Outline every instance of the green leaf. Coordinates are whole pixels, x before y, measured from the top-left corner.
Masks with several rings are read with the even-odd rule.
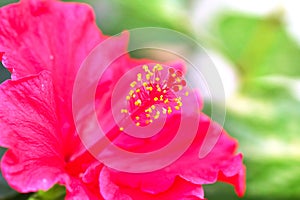
[[[300,116],[300,105],[298,101],[290,97],[285,99],[281,97],[280,90],[278,96],[272,99],[267,99],[259,95],[238,96],[235,100],[230,100],[224,127],[228,133],[238,140],[239,144],[239,150],[244,154],[247,171],[247,190],[246,195],[241,199],[250,200],[255,200],[259,199],[266,200],[297,200],[300,196],[300,164],[300,141],[299,134],[300,126],[299,122]],[[205,197],[211,200],[227,199],[234,200],[239,199],[234,192],[232,187],[222,183],[218,183],[211,186],[205,186]],[[209,113],[209,107],[204,110]]]
[[[40,191],[32,195],[28,200],[63,200],[65,198],[66,192],[65,187],[59,185],[55,185],[54,187],[47,191]]]
[[[1,63],[0,64],[0,83],[1,83],[6,80],[10,78],[10,73],[6,68],[5,69]]]
[[[250,170],[252,171],[248,170],[249,175],[248,182],[248,191],[252,196],[256,197],[269,197],[269,199],[299,199],[300,193],[300,185],[298,184],[300,180],[300,171],[299,169],[300,163],[299,159],[281,158],[277,159],[273,158],[268,158],[270,159],[251,160],[252,161],[247,163]],[[256,199],[262,199],[258,198]]]
[[[296,159],[274,159],[270,158],[261,160],[245,159],[245,161],[247,168],[247,190],[245,196],[240,199],[247,200],[298,200],[300,195],[300,185],[298,184],[300,180],[300,171],[299,169],[300,161]],[[205,197],[210,200],[218,200],[222,199],[229,200],[240,200],[235,193],[232,186],[222,183],[218,183],[211,185],[204,185],[205,193]]]
[[[300,116],[300,106],[299,101],[295,100],[291,98],[281,98],[273,99],[269,100],[265,98],[249,98],[249,96],[241,96],[231,101],[227,115],[225,127],[230,130],[234,133],[241,133],[250,137],[256,138],[263,141],[267,137],[275,139],[286,142],[299,142],[300,147],[300,141],[299,134],[300,126],[299,122]],[[243,137],[240,139],[244,139]]]
[[[227,113],[224,128],[231,135],[238,140],[240,149],[239,150],[245,155],[245,162],[247,169],[247,191],[246,196],[242,199],[253,200],[259,199],[268,200],[279,200],[283,199],[292,200],[297,200],[300,196],[300,162],[300,139],[299,135],[300,125],[299,121],[300,117],[300,103],[284,85],[276,84],[273,82],[268,82],[264,79],[257,79],[253,78],[252,81],[247,82],[247,88],[240,93],[230,99],[227,103]],[[223,184],[219,184],[206,187],[206,197],[211,200],[226,199],[238,199],[234,194],[233,190]],[[209,104],[205,104],[205,112],[210,113]]]
[[[223,15],[222,15],[216,25],[214,32],[215,35],[219,40],[224,53],[235,63],[235,65],[239,70],[242,76],[242,79],[249,79],[256,77],[275,74],[296,77],[300,77],[300,69],[299,65],[300,61],[300,48],[294,40],[287,32],[284,22],[282,23],[280,14],[275,14],[265,18],[240,14],[228,13]]]
[[[300,193],[300,163],[300,141],[299,134],[300,126],[299,122],[300,116],[300,105],[298,101],[288,96],[281,98],[286,93],[282,90],[278,90],[278,95],[268,99],[259,94],[250,94],[238,97],[230,102],[228,109],[225,126],[226,130],[239,141],[240,150],[244,153],[246,159],[247,173],[247,199],[299,199]]]
[[[12,3],[18,2],[18,0],[1,0],[0,5],[1,6],[2,6]]]

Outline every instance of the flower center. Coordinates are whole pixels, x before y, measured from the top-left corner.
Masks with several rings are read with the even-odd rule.
[[[152,67],[150,67],[147,65],[142,66],[143,70],[142,72],[136,74],[136,80],[130,83],[131,89],[126,97],[127,104],[127,108],[122,108],[120,112],[130,116],[137,126],[145,126],[151,123],[155,120],[159,120],[162,115],[169,115],[174,112],[180,111],[180,110],[183,105],[182,100],[182,96],[188,96],[188,92],[183,90],[186,85],[186,82],[183,77],[183,73],[170,67],[165,67],[161,65],[157,64]],[[121,126],[120,130],[124,129]]]

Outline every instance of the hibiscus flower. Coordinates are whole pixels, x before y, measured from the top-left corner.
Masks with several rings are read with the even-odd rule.
[[[6,6],[0,9],[0,53],[4,65],[12,74],[12,80],[7,81],[0,85],[0,129],[0,145],[8,149],[1,161],[1,172],[11,187],[22,193],[35,192],[39,190],[47,190],[56,184],[64,185],[67,191],[66,199],[189,199],[204,199],[203,184],[210,184],[220,180],[234,185],[237,195],[242,196],[245,190],[245,169],[242,162],[242,154],[236,154],[237,142],[223,130],[215,146],[205,158],[199,159],[198,154],[204,139],[214,128],[219,129],[218,125],[202,113],[196,123],[200,125],[193,140],[182,156],[168,166],[150,172],[138,173],[127,172],[114,169],[97,159],[84,145],[74,123],[72,103],[73,89],[78,71],[83,61],[95,47],[107,39],[96,26],[93,12],[89,6],[78,3],[66,3],[54,0],[23,0],[18,3]],[[130,139],[124,132],[124,127],[116,125],[113,119],[113,107],[109,102],[113,101],[113,89],[124,74],[137,66],[144,66],[150,61],[133,59],[127,54],[117,59],[112,63],[99,83],[96,93],[97,115],[107,136],[115,144],[129,151],[134,150],[142,152],[160,148],[175,134],[173,125],[179,122],[180,118],[178,112],[181,108],[181,102],[172,97],[172,92],[169,96],[157,97],[163,99],[164,104],[167,98],[173,104],[169,107],[161,106],[159,110],[152,108],[153,101],[146,105],[144,99],[140,102],[133,96],[139,89],[143,91],[145,95],[150,95],[151,82],[147,78],[147,70],[143,67],[146,85],[133,86],[134,90],[126,101],[130,106],[122,109],[123,114],[133,113],[137,106],[145,106],[156,112],[148,116],[145,112],[137,112],[129,116],[136,125],[145,127],[160,117],[157,111],[166,112],[166,124],[158,136],[151,137],[152,145],[147,145],[150,139]],[[157,94],[161,94],[159,90],[165,89],[177,92],[185,86],[184,77],[184,68],[180,65],[171,65],[167,70],[170,75],[177,74],[180,84],[170,84],[175,82],[155,75],[163,80],[157,81],[162,84],[167,80],[166,84],[168,88],[154,88]],[[111,46],[104,50],[109,53],[119,49],[126,51],[129,37],[126,32],[121,35],[113,38]],[[84,128],[89,126],[87,119],[83,119],[81,124]]]

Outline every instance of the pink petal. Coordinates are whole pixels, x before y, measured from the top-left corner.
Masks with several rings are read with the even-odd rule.
[[[98,178],[103,165],[99,164],[90,165],[83,175],[82,173],[80,178],[73,177],[71,183],[68,188],[67,191],[66,197],[65,199],[69,200],[74,200],[78,199],[79,200],[83,199],[96,200],[102,200],[103,198],[101,194],[100,195],[99,182]]]
[[[25,78],[14,81],[8,80],[0,86],[0,97],[1,101],[0,108],[1,112],[0,117],[1,122],[0,127],[2,130],[0,140],[0,145],[10,148],[3,157],[1,165],[3,175],[11,186],[20,192],[34,192],[38,190],[47,190],[55,184],[62,184],[67,186],[67,197],[71,199],[85,199],[101,199],[98,180],[99,172],[102,167],[100,163],[96,160],[87,152],[78,157],[70,162],[66,162],[67,158],[64,152],[64,146],[69,145],[62,140],[62,135],[59,131],[55,110],[56,106],[53,96],[53,86],[48,72],[43,72],[38,76]]]
[[[199,185],[195,185],[180,178],[176,178],[174,182],[171,187],[167,190],[163,192],[159,193],[154,193],[151,191],[142,191],[137,188],[132,187],[114,182],[114,178],[111,174],[108,168],[104,167],[101,172],[100,177],[100,186],[101,192],[104,198],[108,200],[132,200],[136,199],[151,200],[153,199],[162,200],[178,199],[185,200],[203,200],[204,196],[203,188]]]
[[[44,1],[36,0],[24,0],[19,3],[9,5],[1,8],[0,15],[0,51],[5,53],[3,60],[5,66],[13,72],[13,77],[18,78],[32,74],[36,74],[43,70],[50,70],[58,83],[67,85],[68,81],[72,80],[83,60],[94,46],[104,39],[95,23],[94,15],[91,8],[86,5],[78,3],[66,3],[53,0]]]
[[[63,181],[66,177],[64,173],[64,160],[62,150],[62,141],[57,129],[57,119],[55,113],[55,103],[53,97],[53,86],[49,78],[49,73],[43,73],[36,77],[30,77],[14,81],[7,81],[0,86],[0,98],[1,102],[0,107],[0,128],[1,130],[0,145],[11,149],[3,156],[1,166],[3,175],[8,181],[11,186],[21,192],[27,192],[36,191],[40,189],[45,190],[49,189],[54,184]]]
[[[59,115],[62,131],[65,135],[65,140],[73,140],[74,134],[74,127],[69,125],[72,120],[71,109],[72,93],[73,83],[77,72],[82,62],[92,49],[105,38],[101,33],[96,24],[94,14],[90,6],[79,3],[69,3],[52,0],[43,1],[37,0],[22,0],[21,2],[6,6],[0,9],[0,52],[4,52],[2,63],[12,72],[12,79],[16,79],[41,72],[43,70],[51,71],[57,105],[57,114]]]
[[[237,196],[242,197],[244,194],[246,190],[246,181],[245,176],[246,172],[246,168],[245,166],[241,169],[240,169],[239,173],[232,176],[227,176],[222,172],[220,172],[218,179],[220,181],[226,182],[232,184],[234,187],[235,185],[235,192],[239,195]]]
[[[34,192],[41,190],[45,191],[51,188],[55,184],[64,182],[69,177],[63,173],[61,167],[61,163],[53,156],[47,156],[43,157],[35,158],[30,157],[30,155],[26,155],[20,156],[21,152],[16,151],[8,150],[2,158],[1,166],[3,175],[8,182],[11,187],[18,191],[23,193]],[[41,155],[35,155],[37,157]]]
[[[169,166],[158,171],[141,174],[136,174],[124,173],[111,170],[111,175],[118,185],[124,185],[129,187],[138,188],[143,191],[150,191],[153,193],[159,193],[167,190],[174,182],[176,177],[179,176],[186,180],[198,185],[215,183],[219,179],[234,185],[238,194],[243,195],[245,188],[245,184],[244,182],[245,174],[243,173],[244,167],[242,163],[242,158],[241,154],[234,155],[237,147],[237,142],[231,138],[223,131],[217,143],[209,154],[201,160],[198,155],[205,136],[211,133],[207,131],[210,124],[213,128],[218,125],[210,121],[208,117],[202,115],[200,122],[200,127],[197,135],[193,143],[187,151],[175,162]],[[139,149],[141,144],[139,144],[134,148]],[[171,128],[170,128],[171,132],[175,131]]]
[[[20,2],[0,8],[0,52],[4,53],[2,60],[4,65],[12,72],[12,79],[14,80],[34,74],[37,74],[44,70],[51,72],[56,104],[56,113],[61,133],[65,142],[64,151],[71,159],[84,150],[78,137],[73,123],[72,108],[72,92],[74,80],[77,72],[82,62],[94,47],[107,37],[102,35],[95,22],[95,16],[90,6],[80,3],[69,3],[52,0],[43,1],[37,0],[23,0]]]

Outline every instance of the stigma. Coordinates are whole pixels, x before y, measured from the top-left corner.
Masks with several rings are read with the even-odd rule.
[[[125,115],[129,115],[134,122],[136,126],[145,126],[151,124],[155,120],[159,120],[163,115],[167,116],[180,111],[183,105],[182,98],[189,95],[187,91],[184,90],[187,84],[183,77],[183,73],[182,72],[171,67],[166,67],[159,64],[151,66],[143,65],[141,70],[136,74],[136,78],[129,85],[130,89],[126,97],[127,104],[127,108],[122,108],[120,112]],[[122,132],[123,127],[119,128]]]

